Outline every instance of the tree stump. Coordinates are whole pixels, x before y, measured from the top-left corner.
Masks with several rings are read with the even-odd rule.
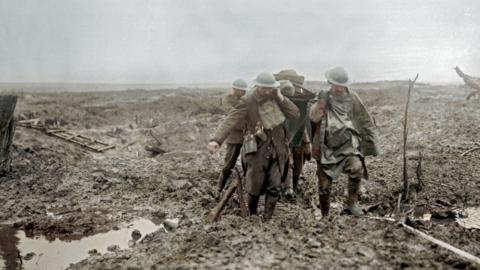
[[[10,168],[11,160],[10,150],[12,142],[15,129],[14,113],[17,101],[17,96],[7,95],[9,96],[0,96],[0,174],[4,174],[9,172]]]

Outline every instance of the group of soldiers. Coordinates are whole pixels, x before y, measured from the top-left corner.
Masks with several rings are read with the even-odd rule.
[[[342,173],[348,176],[348,195],[345,205],[345,212],[355,216],[363,216],[363,211],[358,202],[361,180],[368,178],[364,157],[378,154],[373,122],[359,96],[349,88],[350,82],[347,72],[341,66],[326,71],[325,76],[330,86],[329,91],[321,91],[316,95],[304,86],[304,76],[299,75],[295,70],[283,70],[276,74],[262,72],[256,77],[251,92],[245,80],[239,79],[233,82],[232,93],[224,98],[223,103],[228,114],[208,144],[211,153],[217,152],[222,144],[226,144],[225,162],[218,181],[218,196],[220,196],[240,155],[243,166],[248,207],[251,215],[257,214],[258,203],[261,195],[265,194],[264,220],[271,220],[283,186],[286,198],[293,199],[298,191],[299,182],[305,161],[313,157],[316,161],[319,192],[319,208],[323,218],[329,215],[332,182]]]

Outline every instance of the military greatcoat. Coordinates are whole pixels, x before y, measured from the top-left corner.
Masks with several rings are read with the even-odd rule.
[[[271,129],[263,131],[267,135],[265,140],[256,137],[258,147],[256,153],[242,154],[246,165],[246,183],[245,190],[252,195],[261,195],[267,190],[272,193],[279,192],[281,185],[281,176],[288,161],[288,135],[283,125],[279,125]],[[215,141],[221,145],[227,138],[233,130],[243,123],[245,124],[246,133],[255,134],[259,124],[261,124],[261,119],[259,113],[259,106],[273,98],[260,96],[256,90],[252,94],[242,97],[240,101],[229,113],[227,117],[218,129],[211,141]],[[286,118],[298,118],[300,115],[299,109],[286,96],[282,101],[276,101],[280,109]]]

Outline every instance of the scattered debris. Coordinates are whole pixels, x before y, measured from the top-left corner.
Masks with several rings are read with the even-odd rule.
[[[166,219],[163,223],[164,227],[168,230],[175,230],[179,225],[179,219],[177,218],[173,218],[175,219]]]
[[[216,206],[210,213],[208,218],[210,222],[217,221],[220,216],[222,211],[229,200],[235,191],[237,189],[238,198],[240,206],[242,218],[248,216],[248,208],[247,208],[243,193],[243,187],[241,174],[237,168],[235,168],[235,173],[236,177],[234,181],[229,181],[231,182],[228,188],[225,192],[219,203]]]
[[[24,257],[23,255],[23,260],[27,261],[32,259],[36,254],[34,252],[31,252],[27,253]]]
[[[53,129],[49,129],[46,125],[41,124],[40,119],[32,119],[19,121],[17,123],[18,126],[40,130],[44,132],[48,135],[56,137],[74,143],[94,152],[103,152],[115,148],[115,146],[93,139],[87,136],[73,133],[64,129],[57,128]]]
[[[111,252],[115,252],[120,250],[120,249],[119,245],[111,245],[107,247],[107,251]]]
[[[466,151],[461,154],[461,158],[462,157],[469,153],[473,152],[477,150],[480,150],[480,145],[479,147],[475,147]]]
[[[160,154],[166,153],[167,151],[157,146],[147,145],[145,146],[145,150],[151,153],[152,155],[152,157],[154,157]]]
[[[141,233],[138,229],[134,229],[136,230],[133,230],[131,235],[132,239],[132,240],[137,241],[141,238],[142,234]]]
[[[457,220],[458,224],[467,229],[479,229],[480,231],[480,207],[474,207],[472,208],[468,208],[460,213],[464,216],[457,218]]]
[[[477,257],[465,251],[455,247],[445,242],[435,238],[427,234],[408,225],[403,222],[398,223],[404,228],[416,235],[435,244],[444,248],[454,253],[459,256],[464,258],[478,265],[480,265],[480,258]],[[392,218],[380,217],[368,217],[371,219],[383,220],[393,222],[397,222],[396,220]]]

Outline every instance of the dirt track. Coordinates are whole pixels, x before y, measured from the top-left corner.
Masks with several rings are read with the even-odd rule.
[[[220,223],[207,224],[204,217],[214,205],[215,185],[222,158],[210,156],[205,150],[208,140],[223,117],[220,101],[226,90],[220,89],[203,90],[181,89],[179,90],[101,92],[95,93],[19,93],[18,118],[38,117],[58,123],[61,127],[114,144],[116,148],[101,154],[92,153],[34,130],[18,127],[14,139],[13,173],[0,179],[0,223],[13,224],[33,235],[42,234],[50,238],[71,239],[111,230],[120,223],[144,217],[158,223],[167,218],[180,218],[180,227],[167,233],[162,229],[150,235],[134,248],[91,257],[70,267],[74,269],[151,269],[220,268],[237,269],[275,268],[279,269],[346,268],[378,269],[417,268],[480,268],[437,246],[420,239],[393,223],[365,218],[358,219],[340,214],[346,180],[342,178],[334,184],[334,211],[330,220],[317,220],[312,205],[317,199],[308,192],[315,184],[315,163],[307,163],[303,192],[294,203],[281,202],[272,222],[264,225],[258,217],[240,218],[234,204],[230,205]],[[412,183],[417,183],[416,170],[420,151],[422,156],[422,172],[424,187],[403,210],[424,208],[433,218],[429,221],[413,221],[413,227],[480,257],[480,230],[464,229],[447,215],[452,211],[480,205],[480,150],[460,157],[461,153],[480,143],[480,101],[464,101],[468,91],[457,86],[418,85],[412,94],[410,113],[409,173]],[[402,121],[407,83],[365,83],[355,87],[371,112],[378,127],[382,156],[367,159],[370,178],[366,183],[361,203],[370,209],[368,216],[392,215],[401,184],[401,150]],[[152,157],[144,146],[158,144],[166,153]]]

